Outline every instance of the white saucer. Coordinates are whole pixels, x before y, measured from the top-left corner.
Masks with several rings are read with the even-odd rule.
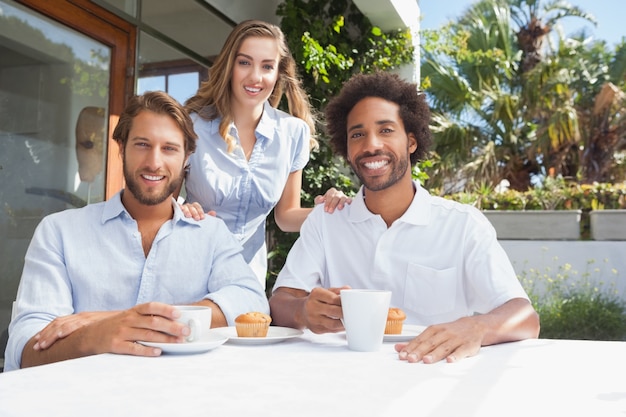
[[[385,334],[383,340],[385,342],[399,342],[410,341],[422,332],[426,328],[425,326],[411,325],[404,325],[403,329],[401,334]]]
[[[161,348],[163,353],[181,354],[188,353],[200,353],[209,351],[225,343],[228,338],[220,333],[214,333],[212,332],[204,338],[196,342],[180,343],[163,343],[139,341],[137,342],[146,346]]]
[[[228,338],[228,344],[253,345],[259,345],[279,343],[289,339],[301,336],[304,333],[300,330],[291,328],[275,326],[269,326],[267,337],[238,337],[235,326],[227,327],[213,329],[212,332],[218,332]]]

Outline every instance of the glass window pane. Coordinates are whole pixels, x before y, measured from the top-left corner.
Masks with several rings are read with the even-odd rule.
[[[182,103],[196,92],[199,86],[200,74],[206,72],[206,68],[190,59],[184,54],[152,36],[144,32],[139,33],[139,66],[137,84],[137,93],[140,94],[146,91],[161,90],[167,92]]]
[[[43,217],[51,213],[104,200],[105,162],[107,148],[109,85],[111,52],[109,48],[80,33],[61,25],[11,1],[0,0],[0,264],[0,332],[6,333],[12,304],[16,294],[26,250],[36,226]],[[0,340],[0,352],[3,356],[6,341],[3,336]]]
[[[148,91],[166,91],[166,76],[151,76],[149,77],[140,77],[137,82],[137,94],[142,94]]]
[[[175,74],[168,77],[168,93],[182,104],[189,98],[196,93],[199,86],[199,72],[190,73]]]

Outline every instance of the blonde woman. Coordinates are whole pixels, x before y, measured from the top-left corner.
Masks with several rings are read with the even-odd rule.
[[[296,75],[296,66],[282,32],[277,26],[258,20],[243,21],[233,29],[210,70],[208,80],[202,84],[196,95],[187,100],[185,107],[191,115],[198,138],[197,150],[190,159],[190,166],[185,180],[186,202],[184,210],[189,215],[200,219],[205,209],[223,219],[230,230],[242,244],[244,257],[264,286],[267,267],[267,253],[265,241],[265,221],[272,209],[278,226],[284,231],[297,232],[312,208],[301,208],[300,197],[302,182],[302,171],[309,159],[310,152],[317,144],[315,137],[315,122],[308,98]],[[323,203],[329,213],[351,201],[342,193],[332,188],[314,200],[316,204]],[[276,109],[284,94],[287,99],[289,113]]]

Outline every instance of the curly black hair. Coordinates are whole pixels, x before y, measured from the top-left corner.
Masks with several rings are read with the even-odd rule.
[[[334,152],[347,159],[347,117],[355,105],[363,99],[369,97],[377,97],[398,104],[400,115],[407,133],[414,133],[417,143],[417,149],[411,154],[410,159],[412,165],[425,158],[432,140],[429,127],[430,117],[430,110],[424,94],[418,91],[417,85],[403,80],[396,74],[384,72],[377,72],[370,74],[357,74],[351,77],[344,85],[339,94],[330,101],[325,110],[326,130],[330,137],[330,142]]]

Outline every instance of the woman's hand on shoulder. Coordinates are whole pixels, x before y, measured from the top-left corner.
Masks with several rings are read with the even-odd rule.
[[[336,208],[340,210],[344,208],[345,204],[351,204],[352,198],[346,196],[343,192],[338,190],[334,188],[330,188],[323,196],[319,196],[315,197],[314,202],[316,205],[324,203],[324,211],[329,213],[333,213]]]
[[[202,206],[199,203],[196,202],[192,203],[185,203],[180,205],[181,209],[183,213],[187,218],[191,217],[196,220],[202,220],[205,216]],[[211,210],[206,213],[205,215],[216,216],[216,212]]]

